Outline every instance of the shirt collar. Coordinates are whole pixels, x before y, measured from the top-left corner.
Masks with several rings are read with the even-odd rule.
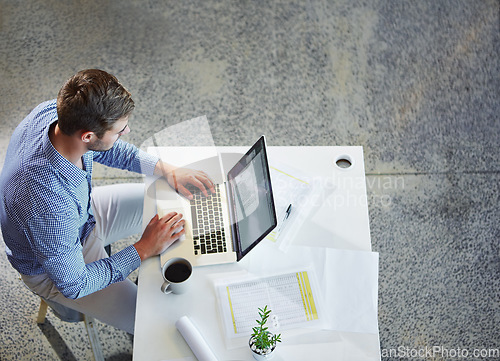
[[[43,137],[43,146],[44,152],[48,160],[51,164],[54,169],[66,179],[71,183],[78,185],[87,178],[87,172],[79,168],[64,157],[58,152],[52,144],[49,137],[49,133],[50,127],[57,119],[53,120],[55,121],[47,125],[44,130]]]

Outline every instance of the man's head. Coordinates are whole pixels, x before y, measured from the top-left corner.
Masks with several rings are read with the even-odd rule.
[[[134,108],[134,103],[129,92],[122,86],[114,76],[104,71],[96,69],[87,69],[79,72],[67,81],[58,93],[57,104],[58,126],[63,133],[70,136],[78,131],[91,132],[99,139],[103,138],[107,132],[116,128],[115,123],[120,120],[122,123],[129,116]]]

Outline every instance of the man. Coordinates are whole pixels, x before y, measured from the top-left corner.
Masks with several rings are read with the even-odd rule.
[[[0,179],[0,221],[8,259],[30,289],[40,296],[87,314],[130,333],[134,331],[136,287],[127,277],[143,261],[164,251],[184,233],[182,214],[170,213],[161,218],[155,216],[149,223],[138,242],[108,257],[103,247],[117,240],[141,232],[144,187],[140,184],[99,187],[93,190],[91,186],[92,165],[94,161],[110,166],[145,174],[164,176],[172,187],[188,198],[193,197],[186,187],[190,183],[207,195],[207,189],[213,192],[213,182],[202,172],[175,168],[119,139],[123,135],[130,132],[129,119],[135,105],[130,94],[115,77],[101,70],[92,69],[79,72],[67,81],[59,92],[57,99],[40,104],[20,124],[13,133]]]

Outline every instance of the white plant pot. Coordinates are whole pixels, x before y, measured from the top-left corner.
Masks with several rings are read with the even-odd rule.
[[[262,350],[256,349],[253,343],[253,339],[252,336],[249,340],[249,346],[253,356],[255,360],[267,360],[271,359],[274,355],[274,351],[276,347],[275,343],[270,349]]]

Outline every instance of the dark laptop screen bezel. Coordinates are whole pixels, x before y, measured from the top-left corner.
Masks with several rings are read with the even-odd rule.
[[[261,136],[256,142],[228,173],[228,190],[230,201],[231,226],[233,237],[233,249],[235,250],[237,257],[238,262],[276,227],[277,219],[276,215],[269,168],[266,147],[265,136]],[[235,199],[233,187],[234,179],[246,166],[249,162],[248,156],[254,151],[256,155],[249,160],[254,159],[259,153],[263,152],[264,166],[264,175],[266,182],[266,187],[270,195],[270,201],[272,206],[271,213],[271,226],[267,229],[252,243],[245,249],[242,249],[240,236],[236,220]]]

